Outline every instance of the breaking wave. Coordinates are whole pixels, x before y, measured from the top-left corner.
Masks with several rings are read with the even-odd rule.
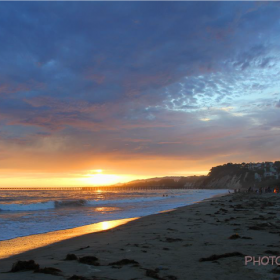
[[[53,209],[54,207],[54,203],[53,201],[49,201],[49,202],[38,203],[30,204],[0,204],[0,211],[29,211],[44,210]]]
[[[86,200],[82,199],[78,200],[71,200],[51,201],[38,203],[28,204],[0,204],[0,211],[32,211],[47,210],[65,207],[85,207],[83,206],[91,207],[103,205],[113,204],[130,203],[138,203],[154,201],[159,200],[166,199],[169,197],[149,197],[145,198],[141,198],[112,200]]]

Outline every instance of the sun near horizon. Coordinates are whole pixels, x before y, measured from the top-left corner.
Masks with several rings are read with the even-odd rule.
[[[77,174],[73,174],[69,177],[55,177],[58,175],[63,176],[67,175],[57,174],[50,176],[50,174],[29,174],[29,178],[24,174],[20,174],[18,177],[12,178],[9,177],[0,179],[1,184],[0,188],[3,187],[35,187],[33,188],[48,187],[50,188],[55,187],[76,187],[105,186],[126,183],[134,180],[145,179],[156,177],[177,176],[181,176],[206,175],[208,171],[197,172],[193,172],[189,174],[180,175],[176,174],[171,175],[159,174],[155,174],[154,176],[134,175],[112,174],[107,174],[105,170],[99,169],[95,170],[90,170],[89,172],[79,176]]]
[[[99,168],[84,170],[75,170],[75,166],[71,166],[70,172],[66,172],[57,168],[55,172],[51,169],[46,172],[35,170],[27,172],[24,170],[19,172],[19,171],[8,170],[0,175],[0,188],[17,188],[21,187],[34,188],[71,187],[77,187],[106,186],[125,183],[136,180],[146,179],[160,177],[182,177],[207,175],[212,167],[225,164],[229,162],[218,162],[214,164],[209,163],[205,166],[200,167],[202,170],[197,171],[195,162],[190,162],[182,160],[172,161],[155,159],[150,161],[146,160],[136,163],[132,161],[127,164],[129,165],[122,165],[119,169],[112,169],[113,165],[108,165],[108,169],[103,168]],[[120,168],[127,171],[132,171],[131,174],[118,173]],[[279,160],[277,158],[270,160],[256,159],[255,162],[272,161]],[[188,166],[184,169],[180,168],[185,164]],[[242,162],[234,162],[238,164]]]

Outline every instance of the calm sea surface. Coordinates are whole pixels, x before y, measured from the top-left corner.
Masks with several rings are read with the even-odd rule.
[[[144,191],[110,192],[70,191],[12,191],[0,191],[0,240],[5,240],[23,236],[71,228],[106,221],[144,216],[186,205],[192,204],[215,195],[226,193],[228,190],[150,190]]]

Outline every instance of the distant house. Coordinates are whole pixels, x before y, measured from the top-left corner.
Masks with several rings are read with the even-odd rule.
[[[255,173],[254,177],[255,175],[255,180],[260,182],[261,181],[261,177],[258,173]]]
[[[254,177],[255,181],[260,182],[264,179],[266,178],[277,179],[277,181],[280,177],[280,168],[278,168],[278,162],[261,162],[255,163],[249,162],[251,163],[242,163],[241,166],[243,168],[247,168],[252,171],[254,171]]]
[[[274,173],[277,173],[277,171],[274,167],[270,167],[270,171]]]
[[[269,171],[266,171],[264,174],[265,179],[266,177],[270,177],[273,176],[273,173]]]

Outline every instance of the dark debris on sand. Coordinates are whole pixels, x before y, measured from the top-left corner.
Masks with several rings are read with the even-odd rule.
[[[244,239],[252,240],[252,238],[250,237],[245,237],[247,236],[242,237],[238,234],[235,234],[231,235],[228,239],[234,240],[237,239],[241,239],[239,238]]]
[[[67,279],[68,280],[113,280],[115,279],[104,277],[97,276],[99,277],[94,276],[90,277],[90,278],[78,275],[74,275]]]
[[[74,275],[69,278],[67,279],[70,280],[92,280],[88,278],[83,276]]]
[[[265,252],[266,254],[270,254],[279,256],[280,254],[280,252],[279,251],[267,250]]]
[[[74,254],[67,254],[66,258],[65,259],[66,261],[77,260],[78,260],[78,257]]]
[[[165,240],[165,242],[169,242],[170,243],[174,242],[183,241],[182,239],[178,238],[173,238],[167,237]]]
[[[235,234],[231,235],[228,239],[237,239],[241,238],[239,234]]]
[[[177,277],[173,275],[169,275],[162,278],[163,277],[160,277],[158,273],[159,273],[159,269],[154,269],[156,270],[150,269],[146,269],[146,276],[152,278],[162,280],[175,280],[179,279]]]
[[[167,275],[169,276],[164,277],[164,279],[169,280],[177,280],[178,278],[177,277],[172,275]]]
[[[239,252],[233,252],[231,253],[227,253],[219,255],[214,255],[216,254],[209,256],[211,257],[201,258],[200,257],[199,262],[211,261],[215,261],[222,258],[226,258],[230,257],[241,256],[243,257],[245,255]]]
[[[10,272],[17,272],[21,271],[34,270],[39,269],[39,265],[33,260],[28,260],[30,261],[18,261],[12,265],[12,268]]]
[[[85,246],[87,247],[82,247],[77,250],[78,251],[79,251],[90,248],[90,246]]]
[[[79,258],[79,262],[85,264],[97,266],[101,265],[99,263],[99,262],[98,258],[94,256],[86,256]]]
[[[248,227],[249,229],[254,230],[260,230],[275,229],[280,229],[280,227],[270,222],[266,223],[261,223]]]
[[[160,278],[158,274],[158,270],[147,269],[146,272],[146,276],[149,277],[156,279],[163,279],[161,278]]]
[[[116,279],[104,277],[96,276],[94,276],[90,279],[93,280],[116,280]]]
[[[109,263],[109,265],[115,265],[119,266],[128,265],[130,264],[139,265],[139,263],[137,261],[129,259],[122,259],[122,260],[115,262]]]
[[[280,274],[280,266],[279,265],[270,271],[273,273],[276,274]]]
[[[30,271],[34,270],[34,273],[39,273],[48,274],[52,275],[61,276],[62,271],[56,268],[48,267],[44,268],[40,268],[39,264],[35,263],[35,261],[34,260],[30,260],[28,261],[18,261],[15,263],[14,263],[10,272]]]
[[[34,269],[34,273],[40,273],[53,275],[57,276],[61,276],[62,271],[59,269],[51,267],[47,267],[43,268],[39,268],[35,270]]]

